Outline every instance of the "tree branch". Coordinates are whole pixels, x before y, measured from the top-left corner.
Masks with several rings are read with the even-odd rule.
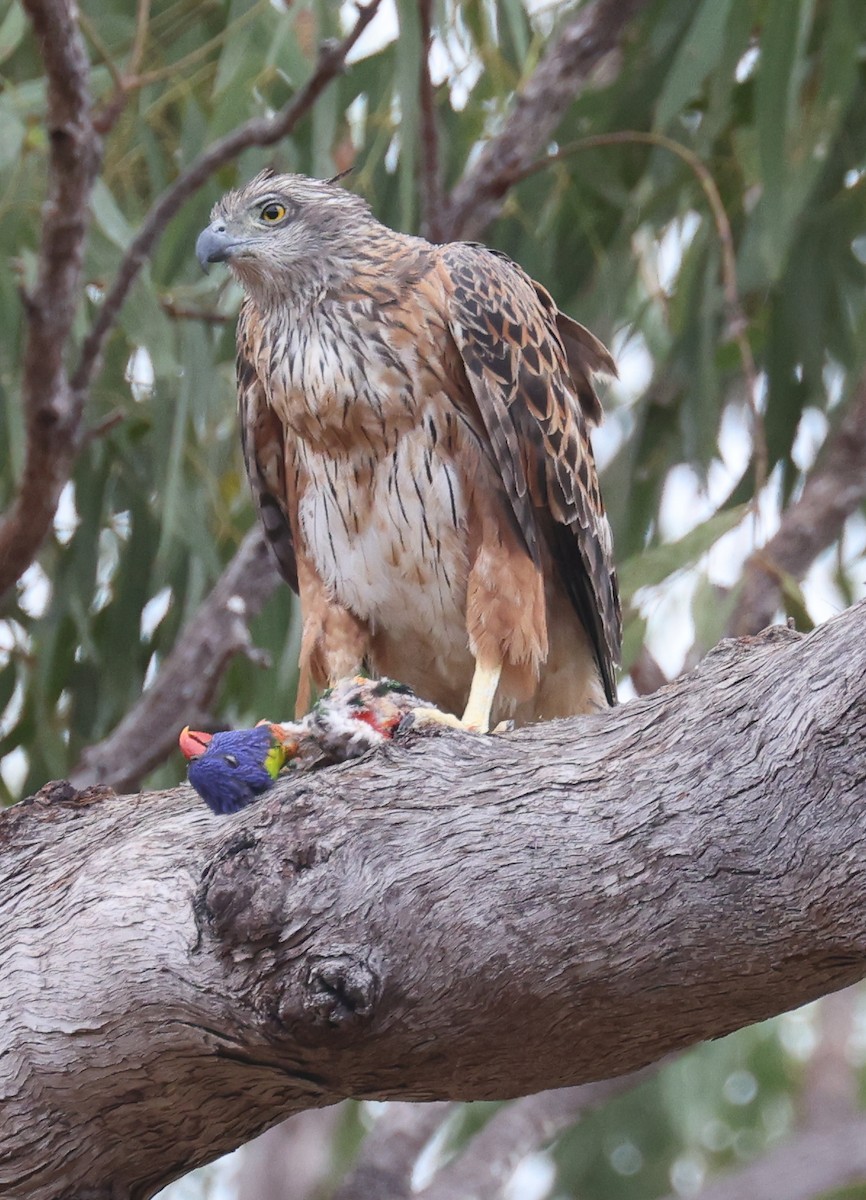
[[[269,1130],[243,1148],[234,1180],[234,1200],[320,1200],[331,1191],[326,1185],[333,1173],[333,1139],[344,1111],[337,1104],[329,1108],[301,1112]]]
[[[785,575],[801,581],[819,554],[839,538],[846,521],[866,499],[866,377],[864,373],[837,429],[828,436],[818,460],[807,477],[801,496],[784,510],[778,530],[766,545],[752,555],[746,564],[739,598],[729,623],[729,632],[733,637],[756,633],[772,621],[781,603],[782,587]]]
[[[546,50],[537,67],[515,100],[513,109],[499,133],[490,138],[473,166],[454,187],[442,224],[442,236],[446,239],[478,237],[498,214],[514,176],[536,159],[540,147],[544,147],[570,105],[604,59],[621,44],[630,22],[646,5],[649,0],[594,0],[580,8]]]
[[[859,1070],[849,1050],[856,1031],[861,995],[860,987],[852,987],[821,999],[818,1015],[819,1045],[803,1067],[803,1082],[799,1103],[801,1128],[812,1129],[836,1127],[856,1116],[859,1105]]]
[[[413,1195],[412,1182],[413,1171],[421,1152],[452,1111],[453,1105],[443,1102],[415,1104],[397,1102],[390,1105],[364,1140],[355,1163],[334,1194],[333,1200],[404,1200]]]
[[[582,1116],[634,1088],[657,1072],[660,1064],[653,1064],[644,1070],[575,1087],[550,1090],[520,1099],[498,1112],[472,1140],[464,1151],[438,1173],[431,1184],[417,1194],[419,1200],[451,1200],[456,1196],[470,1196],[475,1200],[499,1200],[508,1181],[521,1161],[529,1154],[548,1145]],[[399,1194],[394,1200],[411,1200],[411,1192]]]
[[[87,748],[69,777],[76,787],[105,783],[119,789],[137,787],[144,776],[166,758],[176,744],[178,732],[184,724],[197,722],[204,715],[228,665],[237,654],[251,651],[248,621],[260,611],[280,581],[279,569],[257,523],[247,536],[206,599],[185,627],[150,687],[107,738]]]
[[[245,1141],[282,1116],[349,1096],[408,1100],[502,1098],[626,1073],[700,1039],[715,1037],[856,981],[865,969],[866,829],[862,820],[866,758],[866,603],[804,637],[784,628],[712,651],[694,674],[655,695],[590,718],[550,723],[503,736],[415,736],[359,761],[286,780],[234,818],[215,819],[188,789],[126,797],[56,785],[0,816],[0,1011],[0,1050],[8,1063],[0,1129],[0,1192],[42,1200],[59,1196],[146,1198],[172,1177]]]
[[[27,434],[25,467],[14,501],[0,521],[0,597],[13,585],[33,559],[51,527],[59,497],[77,453],[82,412],[82,400],[71,391],[64,360],[66,345],[82,293],[82,266],[89,219],[90,194],[100,163],[101,147],[92,125],[86,52],[74,16],[74,6],[61,0],[22,0],[41,50],[47,83],[46,123],[49,139],[47,200],[44,209],[35,290],[24,297],[26,331],[21,389]]]

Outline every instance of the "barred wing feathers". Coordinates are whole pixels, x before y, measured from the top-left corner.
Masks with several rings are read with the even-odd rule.
[[[298,593],[298,573],[292,530],[289,517],[285,469],[285,430],[269,402],[255,365],[255,322],[257,318],[249,304],[245,301],[240,313],[237,339],[238,351],[236,363],[239,418],[243,454],[247,473],[258,513],[281,572],[294,591]]]
[[[559,312],[548,293],[505,256],[468,243],[454,243],[440,248],[449,300],[449,328],[458,348],[513,512],[532,558],[541,566],[540,544],[546,543],[569,597],[592,642],[608,701],[615,704],[615,672],[621,645],[621,617],[609,527],[602,502],[588,434],[589,423],[598,423],[602,411],[591,380],[595,371],[616,372],[607,350],[589,331]]]

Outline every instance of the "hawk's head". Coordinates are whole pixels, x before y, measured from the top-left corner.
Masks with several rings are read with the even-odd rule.
[[[211,222],[197,237],[196,254],[205,271],[210,263],[225,261],[242,282],[253,289],[272,286],[282,291],[307,279],[318,282],[340,273],[340,264],[356,254],[360,229],[366,221],[373,221],[366,202],[331,181],[316,180],[300,175],[278,175],[265,170],[242,189],[227,193],[212,209]]]

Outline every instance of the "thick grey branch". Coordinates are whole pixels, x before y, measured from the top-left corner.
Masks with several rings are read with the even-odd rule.
[[[0,1118],[0,1193],[30,1200],[79,1197],[144,1200],[172,1177],[252,1137],[284,1115],[350,1096],[407,1100],[500,1098],[627,1073],[698,1040],[714,1037],[856,981],[866,971],[866,824],[866,603],[804,637],[783,629],[714,650],[694,674],[655,694],[594,717],[538,725],[504,737],[414,736],[360,761],[287,780],[240,815],[218,820],[187,789],[123,797],[57,785],[0,816],[0,1012],[6,1085]]]
[[[801,496],[784,511],[778,531],[746,564],[740,596],[729,624],[731,636],[742,636],[758,632],[773,620],[781,602],[782,582],[785,575],[801,581],[819,554],[838,539],[846,521],[866,499],[866,377],[865,373],[837,429],[828,436],[821,454],[807,478]]]
[[[536,69],[516,97],[513,108],[500,131],[489,140],[472,167],[454,187],[441,226],[442,237],[447,240],[477,238],[500,211],[504,197],[517,174],[532,163],[555,130],[567,109],[601,63],[620,46],[629,24],[646,5],[648,0],[594,0],[580,7],[545,51]]]
[[[26,458],[22,477],[13,503],[0,522],[0,597],[13,585],[33,559],[51,527],[58,500],[77,452],[83,405],[70,389],[65,363],[67,341],[81,296],[83,255],[89,220],[90,192],[99,167],[101,147],[92,125],[87,55],[74,17],[74,6],[64,0],[22,0],[42,53],[47,85],[46,125],[49,137],[48,196],[44,207],[35,291],[24,297],[26,328],[22,381],[22,397],[27,433]]]
[[[150,687],[107,738],[85,750],[69,779],[78,787],[104,783],[118,789],[136,787],[144,776],[167,757],[176,744],[181,726],[193,723],[204,714],[231,659],[251,648],[248,621],[259,612],[280,581],[278,567],[258,525],[246,537],[205,601],[186,625]]]

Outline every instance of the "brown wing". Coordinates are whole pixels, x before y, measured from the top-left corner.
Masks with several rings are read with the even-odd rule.
[[[246,301],[241,310],[238,325],[236,370],[241,440],[246,469],[258,513],[282,574],[294,591],[298,593],[298,575],[292,532],[288,514],[285,469],[285,433],[282,425],[267,399],[266,392],[255,368],[253,350],[255,313]]]
[[[621,647],[621,617],[609,526],[602,504],[587,425],[600,419],[601,408],[591,382],[594,371],[616,372],[610,355],[590,332],[559,312],[549,294],[506,257],[471,244],[454,243],[441,248],[449,294],[449,325],[463,361],[510,503],[531,555],[540,564],[539,540],[546,541],[570,598],[591,639],[608,700],[616,703],[615,673]]]

